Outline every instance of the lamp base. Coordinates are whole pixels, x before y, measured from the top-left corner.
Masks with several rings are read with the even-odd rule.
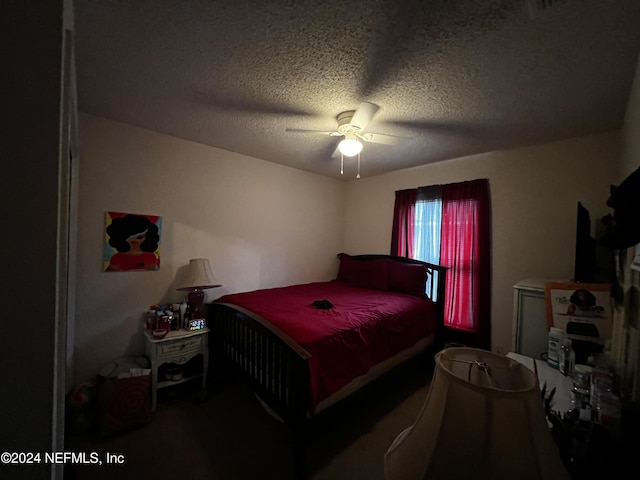
[[[189,303],[191,307],[191,318],[193,319],[200,318],[204,317],[201,311],[205,296],[205,292],[201,289],[194,289],[188,292],[187,298]]]

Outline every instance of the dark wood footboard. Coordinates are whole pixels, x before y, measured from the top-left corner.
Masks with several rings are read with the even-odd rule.
[[[310,405],[309,388],[309,372],[307,362],[311,355],[282,331],[258,315],[237,306],[223,303],[212,303],[207,306],[208,325],[211,330],[210,343],[213,356],[224,364],[224,368],[238,370],[249,379],[256,394],[279,416],[286,422],[295,424],[304,421],[308,414]]]
[[[220,364],[225,372],[236,371],[249,380],[254,391],[269,408],[291,427],[293,432],[292,445],[294,470],[298,479],[306,479],[305,454],[304,450],[306,421],[310,413],[310,396],[308,359],[312,356],[285,333],[260,316],[238,306],[222,303],[209,303],[207,307],[207,320],[211,332],[209,336],[210,358]]]

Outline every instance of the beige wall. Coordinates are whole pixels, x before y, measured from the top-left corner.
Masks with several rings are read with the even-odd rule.
[[[103,365],[123,355],[140,355],[144,352],[141,328],[142,313],[150,304],[183,300],[184,294],[175,290],[176,273],[192,258],[208,257],[215,275],[224,287],[207,291],[208,301],[225,293],[334,278],[337,267],[336,254],[342,249],[345,183],[275,164],[82,114],[78,130],[80,170],[75,357],[75,381],[81,381],[97,373]],[[152,272],[101,272],[101,261],[105,215],[107,211],[162,215],[161,270]]]
[[[443,184],[479,178],[489,178],[492,203],[493,248],[492,271],[492,346],[511,346],[513,284],[528,277],[570,279],[573,274],[577,201],[581,201],[590,211],[592,222],[597,222],[607,211],[608,185],[618,179],[619,132],[599,135],[507,151],[496,152],[448,161],[350,182],[347,193],[345,251],[352,253],[389,253],[395,191],[424,185]]]

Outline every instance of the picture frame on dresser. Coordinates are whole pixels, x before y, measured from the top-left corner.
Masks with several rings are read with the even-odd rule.
[[[548,328],[554,327],[559,328],[565,332],[565,336],[573,340],[586,341],[603,345],[612,338],[612,318],[611,285],[603,283],[557,282],[545,282],[545,299],[547,323]]]

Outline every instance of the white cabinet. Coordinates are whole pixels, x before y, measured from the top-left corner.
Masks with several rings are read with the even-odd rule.
[[[201,377],[203,391],[206,390],[208,363],[208,336],[209,328],[194,331],[182,330],[169,332],[166,337],[159,339],[154,338],[145,330],[146,346],[146,354],[150,361],[152,373],[152,410],[156,410],[157,398],[157,390],[161,388],[176,385],[190,380],[196,377]],[[181,377],[177,379],[159,378],[159,370],[162,365],[169,364],[184,365],[198,355],[202,355],[202,370],[196,375]]]
[[[541,354],[546,354],[548,347],[548,333],[544,292],[544,283],[552,280],[534,278],[521,281],[514,285],[513,331],[512,348],[513,352],[535,358],[541,358]]]

